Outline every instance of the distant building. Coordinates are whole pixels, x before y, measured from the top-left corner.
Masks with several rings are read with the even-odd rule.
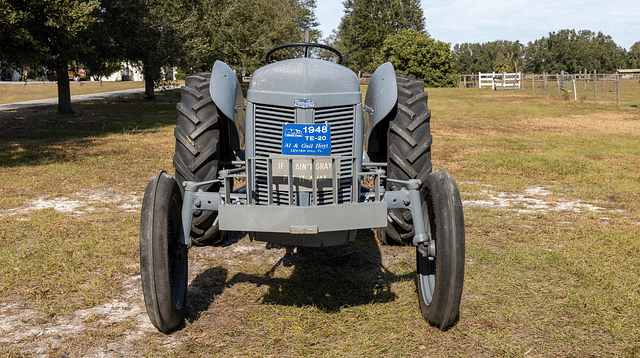
[[[640,69],[619,69],[615,72],[623,79],[633,79],[640,78]]]
[[[128,62],[124,62],[121,66],[120,70],[115,72],[108,76],[102,76],[99,81],[143,81],[144,78],[142,73],[137,66],[135,66]]]
[[[144,77],[141,70],[141,67],[129,62],[123,62],[119,70],[107,76],[103,76],[98,79],[101,81],[143,81]],[[27,71],[21,68],[5,67],[0,67],[0,81],[27,81]],[[82,80],[93,81],[96,79],[91,75],[90,70],[86,70],[82,67],[73,67],[69,66],[69,79],[77,81]],[[42,71],[32,72],[29,78],[32,80],[52,81],[56,81],[55,73],[42,67]],[[161,76],[160,80],[175,80],[177,75],[177,68],[173,67],[165,67],[161,69]]]
[[[108,76],[104,76],[99,79],[102,81],[143,81],[144,77],[140,67],[133,64],[129,62],[123,62],[120,70],[115,72]],[[177,74],[177,70],[174,66],[170,68],[162,68],[161,71],[163,76],[163,80],[175,80]]]

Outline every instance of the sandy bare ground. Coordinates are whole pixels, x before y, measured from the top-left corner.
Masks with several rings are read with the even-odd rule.
[[[123,334],[117,342],[98,347],[84,357],[137,357],[134,345],[136,340],[155,330],[148,318],[145,310],[139,275],[128,277],[120,282],[121,294],[119,299],[94,307],[78,310],[67,315],[56,316],[52,319],[29,307],[23,301],[11,300],[0,303],[0,354],[5,349],[26,352],[38,357],[46,357],[49,350],[58,348],[68,338],[87,331],[127,321],[135,328]],[[465,208],[480,207],[497,210],[509,210],[524,215],[540,212],[597,212],[606,215],[608,209],[576,200],[566,200],[552,195],[549,187],[538,186],[529,188],[519,193],[496,192],[490,186],[486,186],[474,195],[475,200],[464,200]],[[90,215],[96,205],[107,202],[120,211],[133,215],[140,210],[141,197],[139,193],[119,194],[108,188],[97,191],[80,191],[68,197],[41,197],[16,208],[0,210],[0,216],[12,216],[19,220],[28,220],[28,214],[36,210],[51,209],[70,215]],[[206,287],[201,287],[192,280],[208,268],[205,259],[214,257],[218,260],[236,262],[244,259],[261,260],[270,266],[276,264],[283,254],[283,250],[266,250],[264,243],[252,242],[246,236],[231,246],[199,248],[190,252],[190,296],[199,296]],[[163,338],[163,345],[170,346],[189,338],[182,335],[168,335]],[[382,250],[383,265],[396,259]]]

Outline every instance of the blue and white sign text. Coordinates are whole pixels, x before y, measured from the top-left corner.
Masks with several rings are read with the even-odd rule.
[[[282,154],[289,155],[331,155],[331,139],[330,124],[326,123],[322,124],[310,124],[291,123],[287,124],[283,124],[282,139]]]

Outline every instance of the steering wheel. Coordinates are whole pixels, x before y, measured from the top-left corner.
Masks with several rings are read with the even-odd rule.
[[[327,45],[317,43],[303,42],[296,42],[294,43],[289,43],[277,46],[268,51],[266,55],[266,64],[272,63],[277,61],[271,61],[272,54],[278,51],[286,48],[297,47],[304,47],[304,57],[307,58],[309,57],[309,48],[321,48],[329,51],[336,55],[338,59],[338,64],[343,64],[343,55],[336,49]]]

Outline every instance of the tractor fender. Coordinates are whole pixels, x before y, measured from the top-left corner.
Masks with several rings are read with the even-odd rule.
[[[211,79],[209,88],[210,94],[215,104],[223,113],[226,117],[232,120],[236,121],[236,105],[243,106],[243,101],[241,87],[236,75],[230,67],[225,63],[221,61],[216,61],[211,72]]]
[[[234,122],[236,129],[230,128],[229,139],[232,148],[237,149],[244,148],[243,138],[245,119],[245,110],[240,110],[245,108],[241,85],[235,73],[226,63],[217,60],[214,64],[211,73],[211,78],[209,86],[209,91],[212,99],[217,107],[227,119]]]
[[[387,62],[378,67],[371,77],[367,88],[364,106],[365,106],[364,120],[365,138],[364,142],[367,150],[377,150],[378,146],[386,147],[386,143],[377,143],[378,139],[378,135],[372,135],[372,131],[377,134],[380,130],[379,126],[384,125],[383,120],[396,108],[398,95],[397,90],[396,76],[393,65],[389,62]]]

